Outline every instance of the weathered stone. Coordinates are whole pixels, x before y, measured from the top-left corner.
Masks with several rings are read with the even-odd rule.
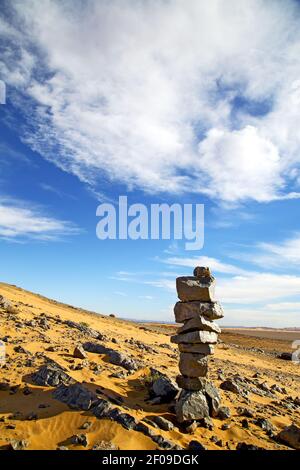
[[[185,301],[194,301],[196,300],[204,302],[210,302],[214,301],[215,285],[215,281],[210,278],[203,277],[199,278],[192,276],[188,276],[184,277],[178,277],[176,280],[176,287],[178,296],[180,300]]]
[[[182,327],[178,329],[178,334],[184,333],[201,330],[218,333],[221,333],[221,330],[219,326],[215,323],[209,320],[204,317],[199,315],[198,317],[192,318],[186,321]]]
[[[195,392],[184,390],[182,390],[178,400],[175,407],[177,419],[180,423],[187,421],[198,420],[209,416],[209,409],[207,401],[205,395],[200,391]]]
[[[297,450],[300,450],[300,428],[293,424],[292,425],[285,427],[278,435],[279,440],[289,446]]]
[[[179,369],[182,375],[190,377],[206,377],[208,370],[208,361],[207,356],[201,355],[202,354],[181,353],[179,363]]]
[[[32,376],[32,380],[36,385],[45,386],[50,386],[55,387],[61,384],[69,384],[75,381],[57,364],[53,363],[41,366]]]
[[[157,425],[160,429],[167,431],[170,431],[174,429],[174,427],[173,423],[163,417],[159,416],[153,416],[150,418],[150,422],[153,426],[153,424]]]
[[[1,295],[0,296],[0,308],[4,309],[7,313],[13,313],[11,314],[17,313],[17,310],[13,305],[8,299]]]
[[[267,450],[265,449],[260,447],[253,444],[249,444],[244,442],[241,442],[237,444],[236,450],[239,451],[250,451]]]
[[[86,359],[87,357],[87,355],[83,347],[84,346],[78,345],[75,349],[73,355],[73,357],[81,359]]]
[[[188,320],[196,317],[203,316],[210,320],[215,320],[223,318],[224,314],[223,310],[219,302],[205,302],[194,301],[190,302],[176,302],[174,309],[175,319],[177,323],[183,323]]]
[[[197,391],[202,390],[203,385],[201,379],[202,378],[194,377],[189,377],[181,375],[176,376],[176,381],[179,387],[183,389],[193,391]]]
[[[224,390],[232,392],[237,394],[241,394],[241,390],[239,386],[236,382],[231,379],[228,379],[221,383],[220,388]]]
[[[190,442],[188,448],[189,451],[197,452],[200,451],[204,451],[206,450],[205,446],[202,445],[199,441],[193,440],[191,441]]]
[[[63,384],[56,388],[53,393],[53,397],[59,401],[66,404],[73,409],[84,410],[86,411],[97,404],[98,400],[96,395],[81,384],[77,383],[68,386]]]
[[[218,411],[216,416],[218,419],[223,420],[230,418],[231,414],[229,407],[225,406],[221,406]]]
[[[168,377],[164,375],[162,375],[153,381],[150,391],[150,394],[155,397],[159,397],[160,399],[160,403],[164,403],[163,402],[167,403],[171,401],[175,398],[179,391],[178,388],[174,382]]]
[[[187,353],[196,353],[204,355],[210,355],[214,354],[214,346],[210,344],[206,344],[198,343],[190,344],[180,343],[179,345],[178,343],[179,350],[180,352]]]
[[[203,331],[192,331],[194,332],[185,333],[172,336],[171,337],[171,342],[174,343],[178,344],[182,343],[189,344],[199,343],[206,344],[206,343],[215,344],[217,343],[218,338],[217,334],[213,332]]]
[[[101,344],[89,342],[85,342],[83,346],[84,350],[92,353],[101,354],[106,354],[110,363],[124,367],[127,371],[133,371],[137,370],[142,366],[139,362],[129,357],[122,353],[111,348],[106,347]]]

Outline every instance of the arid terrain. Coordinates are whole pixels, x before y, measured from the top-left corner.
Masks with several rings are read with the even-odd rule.
[[[207,449],[232,450],[242,443],[265,449],[291,449],[278,436],[281,430],[292,423],[300,427],[300,365],[276,357],[283,352],[291,352],[291,342],[300,336],[297,332],[263,330],[225,329],[210,361],[210,378],[220,390],[223,405],[230,409],[230,417],[207,419],[197,427],[186,428],[176,422],[174,411],[174,400],[154,393],[153,383],[162,373],[166,380],[174,380],[178,372],[178,349],[170,343],[170,336],[176,330],[174,325],[140,324],[89,312],[56,302],[13,286],[0,283],[0,294],[11,303],[11,308],[0,308],[0,340],[7,356],[0,366],[0,449],[148,449],[190,448],[196,441]],[[92,406],[100,399],[97,408]]]

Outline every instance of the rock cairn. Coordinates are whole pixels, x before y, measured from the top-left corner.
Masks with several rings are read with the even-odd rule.
[[[178,334],[172,336],[171,341],[177,344],[180,352],[179,367],[180,373],[177,377],[177,383],[181,390],[176,406],[177,418],[179,422],[188,422],[200,420],[212,416],[217,416],[220,406],[220,396],[217,389],[207,380],[208,368],[208,357],[214,353],[214,346],[217,342],[221,329],[213,320],[223,318],[223,311],[221,305],[215,301],[214,293],[215,289],[215,280],[208,267],[196,267],[192,276],[176,278],[176,286],[179,299],[174,308],[175,321],[184,325],[178,329]]]

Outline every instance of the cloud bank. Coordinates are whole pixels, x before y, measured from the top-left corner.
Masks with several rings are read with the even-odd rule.
[[[0,72],[8,87],[8,101],[21,108],[29,120],[23,139],[44,157],[97,189],[103,178],[150,192],[196,192],[231,205],[248,200],[267,202],[282,198],[299,197],[300,113],[299,8],[296,1],[237,0],[201,2],[197,0],[147,1],[95,1],[18,0],[5,3],[0,23],[0,35],[3,46]]]

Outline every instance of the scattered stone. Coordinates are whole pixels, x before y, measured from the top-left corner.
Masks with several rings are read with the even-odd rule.
[[[265,449],[252,444],[248,444],[244,442],[239,442],[236,448],[237,451],[248,451],[253,450],[251,451],[263,450],[267,450]]]
[[[154,422],[159,428],[165,431],[170,431],[174,429],[174,425],[168,420],[163,417],[159,416],[152,416],[150,420],[150,422]]]
[[[96,395],[81,384],[77,383],[70,385],[61,384],[53,393],[53,397],[59,401],[66,404],[73,409],[85,410],[86,411],[90,409],[98,403],[98,399]]]
[[[24,440],[12,440],[9,445],[12,451],[13,450],[22,450],[28,447],[29,445],[28,441]]]
[[[32,377],[33,382],[37,385],[44,386],[50,386],[55,387],[61,384],[69,384],[75,381],[59,366],[59,365],[53,362],[53,363],[41,366],[38,371],[33,374]]]
[[[75,349],[73,355],[74,358],[83,359],[87,359],[87,355],[83,347],[84,346],[78,345]]]
[[[290,447],[291,447],[297,450],[300,450],[300,428],[293,424],[292,425],[285,427],[277,436],[279,440]]]
[[[229,407],[223,406],[220,406],[216,415],[217,418],[221,420],[224,420],[230,418],[231,414]]]
[[[81,446],[86,447],[88,446],[88,442],[87,437],[85,434],[81,434],[79,435],[75,435],[71,437],[71,442],[73,445],[77,445]]]
[[[193,440],[191,441],[190,442],[188,448],[189,451],[197,452],[200,451],[204,451],[207,449],[198,441]]]
[[[259,418],[255,420],[255,424],[260,427],[268,433],[274,432],[273,431],[273,427],[271,423],[267,419],[263,418]]]
[[[192,332],[171,336],[171,342],[176,344],[185,343],[190,344],[199,343],[206,344],[204,343],[216,344],[218,338],[216,333],[207,331],[194,331]]]
[[[159,377],[153,380],[150,389],[150,395],[154,397],[158,397],[160,399],[160,403],[168,403],[172,401],[177,395],[179,391],[175,383],[170,378],[165,375],[160,373]]]
[[[239,416],[244,416],[249,418],[253,418],[255,415],[255,414],[251,409],[242,407],[238,407],[237,410],[237,414],[238,412]]]
[[[179,369],[182,375],[193,377],[206,377],[208,370],[208,361],[207,357],[201,354],[181,353],[179,363]]]
[[[228,379],[221,383],[220,388],[224,390],[232,392],[237,394],[241,394],[241,390],[238,384],[231,379]]]
[[[177,418],[180,423],[187,421],[198,420],[209,416],[209,409],[205,394],[200,391],[195,392],[186,390],[182,390],[176,404],[176,412]]]
[[[286,352],[284,352],[277,356],[280,359],[290,361],[292,360],[292,353]]]

